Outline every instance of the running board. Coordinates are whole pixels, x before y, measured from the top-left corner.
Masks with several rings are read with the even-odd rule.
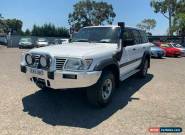
[[[120,78],[120,82],[121,81],[127,80],[126,79],[140,71],[139,69],[135,70],[134,70],[126,74],[121,76]]]

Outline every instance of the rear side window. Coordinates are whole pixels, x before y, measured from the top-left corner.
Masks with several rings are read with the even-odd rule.
[[[145,32],[144,31],[140,31],[141,36],[142,40],[142,43],[147,43],[148,42],[148,38]]]
[[[126,28],[123,35],[124,44],[128,46],[134,45],[134,42],[135,40],[132,32],[131,29],[128,29]]]
[[[132,29],[135,40],[135,44],[142,44],[142,40],[140,32],[137,30],[133,29],[133,31]]]

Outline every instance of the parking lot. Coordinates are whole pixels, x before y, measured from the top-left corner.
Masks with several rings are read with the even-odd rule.
[[[148,128],[153,127],[181,127],[185,130],[185,69],[185,58],[176,58],[154,59],[151,60],[151,67],[148,76],[144,79],[140,79],[136,77],[132,77],[121,83],[120,88],[115,92],[113,102],[108,107],[101,109],[91,107],[87,102],[84,95],[84,91],[80,90],[56,91],[46,91],[40,90],[33,84],[26,80],[26,77],[20,71],[20,57],[22,52],[27,50],[20,50],[16,48],[7,48],[0,46],[0,135],[40,134],[46,134],[65,135],[69,134],[80,135],[84,135],[88,134],[95,135],[115,135],[119,134],[124,135],[145,135],[149,134]]]

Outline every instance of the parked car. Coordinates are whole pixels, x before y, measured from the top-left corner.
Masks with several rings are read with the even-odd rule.
[[[0,45],[7,45],[8,43],[6,36],[0,36]]]
[[[182,46],[182,45],[174,43],[170,43],[170,45],[171,45],[175,48],[179,49],[181,52],[181,56],[185,56],[185,47]]]
[[[34,48],[34,44],[31,38],[21,38],[19,42],[19,45],[18,45],[20,49],[23,48]]]
[[[58,44],[60,44],[69,43],[69,39],[65,39],[63,38],[61,39],[55,39],[54,43],[57,45]]]
[[[180,57],[181,56],[181,52],[180,49],[176,48],[174,48],[171,44],[167,43],[161,43],[160,47],[166,51],[166,56],[171,57]]]
[[[33,49],[29,51],[22,55],[21,68],[21,72],[25,73],[30,80],[43,90],[52,88],[57,89],[80,88],[87,88],[86,92],[89,102],[97,106],[103,107],[107,105],[111,100],[114,90],[118,87],[120,82],[135,74],[141,77],[146,77],[148,69],[150,66],[150,48],[151,44],[149,43],[145,32],[141,30],[134,28],[129,27],[125,27],[124,23],[118,23],[118,26],[91,26],[83,28],[76,34],[72,38],[71,42],[60,46],[53,46],[41,48]]]
[[[38,40],[36,42],[37,47],[44,47],[49,45],[49,43],[47,39],[45,38],[38,38]]]
[[[165,50],[157,46],[153,45],[151,47],[151,56],[157,58],[161,58],[165,56],[166,56],[166,54]]]

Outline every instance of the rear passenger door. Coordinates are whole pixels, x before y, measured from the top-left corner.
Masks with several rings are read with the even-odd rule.
[[[123,47],[123,53],[122,58],[120,62],[120,75],[123,75],[128,73],[135,69],[136,65],[135,66],[135,61],[137,58],[136,49],[135,40],[132,30],[128,28],[126,28],[124,32],[123,39],[123,41],[126,46],[127,47]],[[124,59],[127,57],[127,60]]]
[[[149,40],[148,42],[148,38],[146,32],[139,30],[141,31],[139,31],[141,36],[142,42],[142,48],[141,53],[143,54],[141,54],[143,57],[144,52],[148,50],[148,48],[150,45]]]
[[[142,58],[141,53],[141,45],[140,47],[141,41],[141,37],[139,31],[135,29],[130,29],[131,35],[132,35],[132,39],[134,40],[133,44],[128,46],[129,48],[129,65],[130,71],[132,71],[136,69],[140,65],[141,61],[141,56]]]
[[[143,41],[140,31],[136,29],[134,29],[132,30],[135,40],[135,46],[134,44],[135,51],[132,53],[136,53],[135,54],[138,59],[142,57],[144,53],[143,49],[144,50],[143,46],[144,48],[143,43]]]

